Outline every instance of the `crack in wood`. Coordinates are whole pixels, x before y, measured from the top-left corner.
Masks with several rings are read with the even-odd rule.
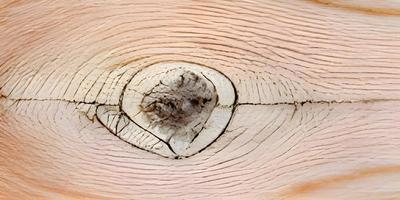
[[[393,102],[400,101],[400,99],[363,99],[361,100],[335,100],[327,101],[323,100],[317,101],[312,100],[300,101],[287,102],[265,103],[256,103],[246,102],[242,103],[238,102],[234,104],[234,106],[247,105],[253,105],[257,106],[261,105],[263,106],[284,105],[299,105],[301,106],[305,104],[342,104],[359,103],[363,103],[367,104],[370,103],[389,102]],[[99,103],[95,101],[88,102],[82,101],[69,100],[60,98],[61,99],[55,98],[44,99],[26,98],[10,98],[6,96],[0,94],[0,98],[11,101],[36,101],[40,102],[53,101],[61,101],[69,103],[84,104],[96,105],[97,106],[104,105],[113,106],[117,106],[120,104],[111,104]]]

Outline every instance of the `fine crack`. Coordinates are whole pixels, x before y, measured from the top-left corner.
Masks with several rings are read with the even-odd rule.
[[[246,102],[242,103],[238,102],[233,105],[233,106],[248,105],[261,105],[265,106],[282,105],[294,105],[315,104],[341,104],[360,103],[364,103],[368,104],[369,103],[390,102],[395,102],[399,101],[400,103],[400,99],[363,99],[359,100],[329,100],[331,101],[324,100],[320,100],[316,101],[312,100],[298,101],[286,102],[264,103],[256,103]],[[0,95],[0,99],[5,99],[11,101],[36,101],[40,102],[53,101],[61,101],[69,103],[84,104],[96,105],[97,106],[104,105],[113,106],[117,106],[120,104],[109,104],[99,103],[95,101],[88,102],[82,101],[70,100],[59,98],[45,98],[41,99],[31,98],[10,98],[6,96],[2,95]]]
[[[300,101],[286,102],[266,103],[248,103],[250,102],[244,103],[238,103],[234,106],[247,105],[263,105],[267,106],[280,105],[293,105],[298,106],[298,105],[302,106],[305,104],[342,104],[359,103],[363,103],[367,104],[369,103],[388,102],[393,102],[400,101],[400,99],[364,99],[360,100],[332,100],[328,101],[324,100],[317,101],[311,100]]]

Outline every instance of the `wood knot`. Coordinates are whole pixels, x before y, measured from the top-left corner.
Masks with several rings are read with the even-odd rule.
[[[180,63],[159,63],[148,67],[137,73],[127,85],[123,95],[121,109],[131,120],[141,128],[152,135],[165,145],[161,145],[160,149],[151,146],[146,149],[156,153],[170,157],[187,157],[197,153],[211,144],[223,131],[227,125],[231,117],[236,96],[232,83],[224,75],[213,69],[194,64]],[[146,146],[145,142],[133,140],[135,146]],[[169,149],[165,149],[166,144]]]
[[[215,87],[206,79],[192,72],[183,70],[173,70],[168,73],[168,75],[149,91],[145,93],[140,105],[142,110],[146,115],[150,122],[157,126],[167,126],[176,130],[183,128],[198,119],[205,118],[200,115],[209,115],[216,104],[217,98]],[[197,123],[204,123],[204,121]]]

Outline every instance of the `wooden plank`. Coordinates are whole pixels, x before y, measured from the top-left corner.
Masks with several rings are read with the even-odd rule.
[[[142,200],[171,199],[261,200],[272,199],[400,199],[400,4],[394,0],[377,1],[369,0],[330,0],[312,1],[308,0],[192,1],[164,1],[126,0],[107,1],[91,0],[52,1],[48,0],[28,1],[2,0],[0,7],[0,199],[138,199]],[[233,114],[223,134],[198,154],[182,159],[171,159],[141,149],[119,139],[99,122],[110,120],[99,112],[98,105],[118,107],[127,85],[138,72],[151,65],[164,62],[190,63],[215,69],[231,81],[237,95]],[[138,126],[131,126],[136,130],[126,134],[127,140],[134,138]]]

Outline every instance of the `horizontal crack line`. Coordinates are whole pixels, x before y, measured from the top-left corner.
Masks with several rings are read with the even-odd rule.
[[[359,103],[363,103],[367,104],[370,103],[391,102],[400,102],[400,99],[366,99],[362,100],[321,100],[317,101],[309,100],[301,101],[285,102],[263,103],[251,103],[249,102],[245,103],[241,103],[239,102],[235,104],[235,106],[248,105],[260,105],[264,106],[283,105],[294,105],[315,104],[342,104]],[[112,105],[116,106],[119,104],[109,104],[99,103],[95,101],[88,102],[82,101],[71,100],[63,99],[56,99],[58,98],[50,99],[52,98],[46,99],[24,98],[9,98],[5,96],[0,96],[0,99],[6,99],[6,100],[18,102],[23,101],[37,101],[41,102],[52,101],[59,101],[71,103],[82,104],[103,105]]]
[[[310,100],[300,101],[286,102],[266,103],[237,103],[237,106],[244,105],[262,105],[266,106],[281,105],[292,105],[297,106],[295,105],[314,104],[343,104],[360,103],[364,103],[366,104],[371,103],[390,102],[400,102],[400,99],[366,99],[364,100],[329,100],[331,101],[325,100],[316,101]]]
[[[72,100],[62,99],[56,99],[58,98],[50,99],[44,99],[26,98],[10,98],[6,97],[2,96],[4,97],[0,97],[0,99],[4,99],[10,101],[17,102],[15,103],[22,102],[36,101],[39,102],[62,102],[78,104],[85,104],[96,105],[100,106],[101,105],[114,106],[118,106],[118,104],[107,104],[101,103],[94,101],[89,102]]]

